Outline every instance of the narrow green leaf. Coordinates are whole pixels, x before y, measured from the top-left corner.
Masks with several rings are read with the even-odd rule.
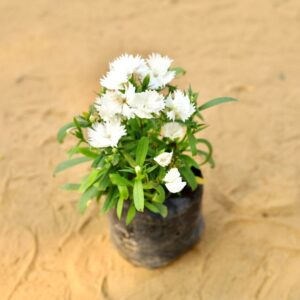
[[[139,141],[137,145],[136,156],[136,161],[139,166],[143,166],[145,159],[147,155],[149,144],[149,140],[148,138],[144,136]]]
[[[52,175],[55,175],[60,172],[66,169],[70,168],[74,166],[91,160],[91,158],[85,157],[78,157],[80,158],[76,158],[69,160],[63,162],[58,165],[57,166],[54,171],[54,174]]]
[[[181,167],[183,168],[179,168],[179,170],[182,175],[189,185],[193,191],[197,188],[197,182],[195,177],[196,177],[193,172],[192,172],[190,168],[186,167]]]
[[[135,174],[136,173],[134,169],[127,167],[128,168],[124,168],[117,171],[127,173]]]
[[[80,213],[84,213],[87,207],[87,204],[90,199],[96,197],[99,191],[98,190],[96,187],[93,186],[84,193],[82,195],[80,198],[77,206]]]
[[[198,110],[201,111],[202,111],[211,107],[227,102],[238,101],[237,99],[229,97],[220,97],[222,98],[217,98],[209,101],[198,107]]]
[[[61,186],[61,188],[65,190],[71,191],[72,190],[79,190],[80,184],[72,183],[68,183]]]
[[[77,153],[80,153],[87,157],[89,157],[93,159],[95,159],[99,157],[99,154],[92,151],[91,151],[89,147],[78,147],[77,149]]]
[[[123,198],[119,198],[117,205],[117,216],[119,220],[121,219],[123,210],[124,199]]]
[[[200,169],[199,164],[191,157],[187,155],[181,154],[183,155],[179,155],[179,157],[184,163],[187,167],[192,167],[192,166],[197,169]]]
[[[192,133],[188,133],[188,139],[191,150],[193,156],[197,154],[197,149],[196,145],[197,141],[195,137]]]
[[[110,179],[111,181],[114,185],[123,186],[131,186],[133,185],[132,182],[116,173],[114,174],[109,174]]]
[[[127,186],[117,186],[119,191],[120,198],[122,198],[124,200],[128,199],[129,195],[129,192]]]
[[[139,211],[143,211],[144,209],[144,196],[143,185],[141,181],[142,180],[135,180],[134,183],[133,192],[133,196],[134,204],[137,210]]]
[[[82,192],[84,192],[98,180],[102,175],[105,171],[106,170],[101,170],[93,169],[89,175],[85,178],[84,179],[81,184],[79,191]]]
[[[155,205],[147,201],[145,203],[145,207],[151,211],[151,212],[155,213],[159,213],[160,211]]]
[[[210,142],[206,139],[202,138],[198,138],[197,141],[197,143],[201,143],[205,145],[206,145],[208,151],[207,156],[204,162],[201,163],[203,164],[209,161],[210,160],[211,160],[213,153],[213,148]]]
[[[143,91],[147,89],[150,81],[150,75],[148,74],[144,79],[142,83],[142,89]]]
[[[105,191],[109,185],[110,181],[108,173],[110,171],[107,171],[107,172],[103,174],[103,175],[99,180],[97,184],[99,190],[101,191]]]
[[[132,168],[135,168],[137,165],[133,158],[127,153],[126,152],[122,152],[122,154],[126,160]]]
[[[153,198],[154,203],[155,202],[162,203],[165,201],[166,195],[165,197],[165,192],[164,188],[160,185],[156,186],[155,188],[157,192]]]
[[[101,212],[105,213],[106,212],[110,209],[116,204],[117,198],[117,190],[114,186],[112,189],[111,187],[108,193],[105,201],[101,210]]]
[[[184,75],[186,74],[186,70],[180,67],[174,67],[169,69],[171,70],[169,71],[175,71],[177,77],[179,75]]]
[[[106,162],[105,157],[106,156],[98,156],[94,161],[91,166],[92,168],[96,168],[99,169],[103,168]]]
[[[148,174],[152,172],[157,168],[158,168],[159,165],[157,164],[153,166],[146,169],[148,170],[146,170],[147,174]]]
[[[127,213],[126,221],[126,225],[129,225],[132,221],[136,214],[136,209],[133,203],[132,202]]]
[[[159,210],[160,215],[165,218],[166,216],[167,218],[168,213],[168,209],[166,205],[159,203],[155,203],[156,206]]]
[[[200,165],[205,165],[203,164],[209,163],[212,169],[213,168],[215,167],[215,163],[213,158],[210,154],[205,151],[199,149],[198,148],[197,153],[205,158],[203,162],[200,163]]]
[[[75,128],[75,126],[74,122],[71,122],[64,125],[64,126],[60,128],[57,134],[57,139],[59,143],[63,143],[64,140],[67,134],[67,131],[71,128]]]
[[[90,122],[83,117],[82,116],[79,116],[75,117],[75,119],[78,125],[83,128],[86,128],[90,126]]]

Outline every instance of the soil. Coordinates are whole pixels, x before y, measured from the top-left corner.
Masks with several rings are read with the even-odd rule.
[[[172,0],[139,1],[135,0],[98,1],[2,0],[0,4],[0,83],[1,87],[0,110],[1,139],[0,146],[0,291],[2,300],[52,300],[57,299],[94,300],[149,300],[201,300],[296,300],[300,299],[300,188],[299,184],[300,154],[300,84],[300,4],[298,0],[283,0],[249,1],[227,0],[220,1]],[[87,170],[86,166],[77,167],[54,178],[52,174],[54,167],[67,156],[64,151],[74,142],[71,138],[62,147],[55,142],[57,129],[91,104],[99,87],[99,77],[106,72],[108,61],[125,52],[146,55],[152,52],[159,52],[175,59],[174,65],[185,67],[188,72],[179,85],[187,88],[189,83],[200,92],[199,103],[221,96],[239,97],[240,103],[231,103],[206,111],[204,115],[209,126],[204,135],[214,144],[216,168],[203,167],[206,184],[202,207],[207,228],[200,243],[179,260],[162,269],[150,270],[134,267],[119,256],[109,239],[107,216],[99,215],[97,206],[91,205],[86,215],[79,215],[75,208],[78,197],[76,193],[62,191],[58,186],[67,182],[76,182]]]

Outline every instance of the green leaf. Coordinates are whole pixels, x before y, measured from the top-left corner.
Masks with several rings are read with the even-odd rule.
[[[98,184],[96,185],[98,185],[98,189],[101,191],[105,191],[109,185],[110,181],[108,173],[108,170],[107,172],[103,174],[103,175],[99,180]]]
[[[183,161],[186,166],[191,167],[193,166],[194,168],[199,169],[200,169],[199,164],[191,157],[187,155],[181,154],[183,155],[179,155],[179,158]]]
[[[142,83],[142,89],[143,91],[147,89],[150,81],[150,75],[148,74],[144,79]]]
[[[80,153],[87,157],[89,157],[93,159],[95,159],[99,157],[99,154],[92,151],[91,151],[89,147],[78,147],[77,149],[77,153]]]
[[[217,98],[209,101],[198,107],[198,111],[202,111],[211,107],[227,102],[238,101],[237,99],[229,97],[220,97],[222,98]]]
[[[188,139],[191,150],[193,156],[197,154],[197,149],[196,145],[197,141],[195,137],[192,133],[188,133]]]
[[[134,183],[133,192],[133,196],[134,204],[137,210],[139,211],[143,211],[144,209],[144,196],[143,185],[141,181],[142,180],[135,180]]]
[[[171,70],[169,71],[175,71],[177,77],[179,75],[184,75],[186,74],[186,70],[180,67],[174,67],[169,69]]]
[[[145,207],[151,211],[151,212],[155,213],[159,213],[160,211],[158,208],[158,207],[151,203],[147,201],[145,203]]]
[[[83,117],[82,116],[79,116],[75,117],[76,123],[79,125],[76,125],[84,128],[86,128],[90,126],[90,122]]]
[[[75,190],[79,190],[80,184],[72,183],[67,183],[69,184],[65,184],[61,186],[62,189],[70,191]]]
[[[165,197],[165,192],[164,188],[160,185],[156,186],[155,188],[157,192],[153,198],[154,203],[155,202],[162,203],[165,201],[166,195]]]
[[[136,214],[136,210],[134,205],[132,202],[127,213],[126,221],[126,225],[129,225],[132,221]]]
[[[200,165],[204,165],[205,163],[209,163],[212,169],[213,168],[215,167],[215,163],[213,158],[210,154],[205,151],[201,150],[200,151],[198,148],[197,153],[200,155],[205,157],[204,161],[200,163]]]
[[[155,203],[156,206],[159,210],[160,215],[165,218],[166,216],[167,218],[168,213],[168,209],[166,205],[159,203]]]
[[[132,182],[116,173],[114,174],[110,174],[109,176],[111,181],[114,185],[123,186],[131,186],[133,185]]]
[[[117,204],[117,216],[119,220],[121,219],[123,210],[124,199],[120,197]]]
[[[120,172],[128,173],[135,174],[136,174],[135,170],[129,167],[126,167],[122,169],[117,170]]]
[[[205,145],[206,145],[206,146],[208,150],[208,152],[206,158],[204,162],[201,163],[204,164],[209,161],[211,160],[213,153],[213,148],[210,142],[207,140],[203,138],[198,138],[197,141],[197,143],[201,143]]]
[[[96,169],[103,168],[106,162],[105,157],[106,156],[98,156],[94,161],[91,166],[93,168],[98,168]]]
[[[57,135],[57,139],[59,143],[63,143],[64,140],[67,134],[67,131],[71,128],[75,128],[75,126],[74,122],[71,122],[64,125],[64,126],[60,128]]]
[[[128,199],[129,195],[129,192],[127,186],[117,186],[119,191],[120,198],[122,198],[124,200]]]
[[[190,168],[186,167],[181,167],[183,168],[179,168],[179,170],[182,175],[189,185],[193,191],[197,188],[197,182],[195,177],[196,177],[193,172],[192,172]]]
[[[80,213],[84,213],[87,207],[87,204],[90,199],[96,197],[99,192],[97,188],[93,186],[91,188],[84,192],[80,198],[77,206]]]
[[[70,168],[74,166],[91,160],[91,158],[85,157],[78,157],[80,158],[76,158],[69,160],[63,162],[58,165],[57,166],[54,171],[54,174],[52,175],[55,175],[60,172],[66,169]]]
[[[105,171],[104,169],[102,170],[93,169],[89,175],[85,178],[84,179],[81,184],[79,191],[82,192],[84,192],[98,180],[102,175]]]
[[[122,154],[126,160],[132,168],[135,168],[137,165],[133,158],[127,153],[126,152],[122,152]]]
[[[148,138],[144,136],[139,141],[137,145],[136,156],[136,161],[139,166],[143,166],[148,150],[149,144],[149,140]]]
[[[107,197],[105,201],[101,210],[101,212],[105,213],[106,212],[110,209],[116,204],[117,198],[117,189],[114,187],[110,189],[107,195]]]
[[[147,174],[151,173],[152,172],[157,168],[158,168],[159,165],[157,164],[155,165],[150,167],[146,169]]]

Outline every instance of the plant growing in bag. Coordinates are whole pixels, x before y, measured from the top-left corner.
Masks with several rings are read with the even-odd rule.
[[[108,72],[100,81],[102,87],[94,103],[87,112],[74,117],[72,122],[68,123],[59,130],[57,138],[61,144],[67,134],[73,135],[77,140],[76,144],[68,151],[69,159],[56,167],[55,174],[81,163],[90,163],[90,172],[78,183],[72,183],[62,186],[68,190],[77,190],[82,194],[79,200],[78,205],[80,212],[84,212],[92,199],[98,202],[102,196],[106,196],[100,211],[106,212],[112,209],[116,210],[119,220],[124,213],[124,202],[128,207],[125,218],[127,224],[131,223],[137,212],[143,212],[147,209],[166,218],[168,209],[164,202],[173,194],[178,194],[186,187],[193,191],[204,181],[194,170],[207,163],[214,167],[213,149],[209,141],[201,137],[201,132],[207,127],[202,116],[202,111],[216,105],[236,100],[228,97],[214,99],[198,106],[197,101],[198,93],[194,92],[190,86],[187,90],[181,90],[171,83],[174,78],[186,72],[181,68],[171,67],[172,60],[166,56],[153,54],[146,58],[125,54],[110,63]]]

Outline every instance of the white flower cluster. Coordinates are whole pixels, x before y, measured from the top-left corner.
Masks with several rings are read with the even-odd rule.
[[[165,113],[170,122],[178,119],[184,122],[194,113],[195,109],[188,96],[178,90],[166,97],[158,91],[162,90],[175,76],[175,71],[170,70],[172,60],[166,56],[162,56],[159,54],[152,54],[146,59],[136,56],[125,54],[118,58],[110,64],[110,69],[106,75],[100,81],[101,85],[107,89],[105,93],[96,98],[95,107],[104,122],[96,124],[92,128],[88,130],[89,142],[92,147],[115,147],[119,139],[126,134],[125,128],[120,122],[135,117],[149,119],[159,117],[161,113]],[[184,134],[184,129],[180,124],[171,122],[166,124],[162,129],[162,135],[172,139],[181,138]],[[146,91],[141,92],[137,92],[135,87],[130,81],[131,78],[141,83],[149,75],[149,83]]]
[[[108,72],[100,81],[101,85],[105,88],[104,92],[95,100],[95,107],[100,117],[100,121],[95,123],[92,128],[88,128],[88,141],[91,146],[96,148],[111,147],[116,147],[122,136],[126,135],[126,120],[137,117],[144,119],[160,118],[162,116],[170,121],[164,124],[161,129],[161,135],[170,139],[182,139],[185,134],[185,127],[176,121],[177,120],[184,122],[195,112],[195,108],[193,104],[185,93],[179,90],[170,93],[166,96],[160,92],[175,78],[176,72],[169,69],[173,60],[168,57],[157,54],[152,54],[145,59],[138,55],[134,56],[132,55],[124,54],[112,62]],[[178,179],[177,173],[172,169],[172,174],[165,177],[166,185],[171,192],[180,188],[180,190],[184,187],[185,183]],[[166,166],[170,164],[173,153],[162,153],[155,158],[155,161],[162,166]],[[147,84],[146,90],[140,88],[143,84]]]

